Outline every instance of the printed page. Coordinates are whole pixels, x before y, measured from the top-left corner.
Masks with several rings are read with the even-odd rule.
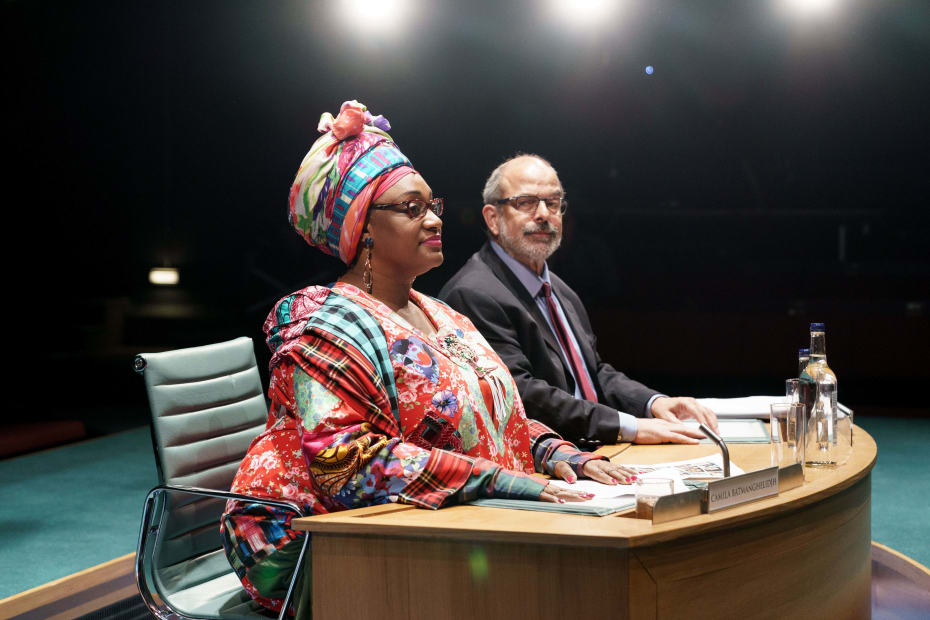
[[[680,461],[643,465],[627,465],[636,469],[644,475],[658,475],[653,472],[663,471],[667,468],[672,468],[677,471],[683,480],[702,479],[723,479],[723,460],[720,452],[713,455]],[[740,475],[746,472],[730,460],[730,476]]]
[[[584,479],[571,483],[561,480],[551,480],[552,484],[569,489],[592,493],[596,496],[585,502],[576,502],[583,504],[595,506],[612,507],[619,504],[632,502],[635,498],[635,484],[631,485],[624,484],[612,485],[603,484],[589,479]],[[674,493],[684,492],[689,490],[683,481],[681,472],[676,468],[653,469],[648,472],[644,472],[639,476],[644,479],[655,478],[668,478],[674,480]]]

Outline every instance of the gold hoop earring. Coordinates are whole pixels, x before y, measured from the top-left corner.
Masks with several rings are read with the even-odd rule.
[[[371,264],[371,260],[373,241],[371,237],[367,237],[364,241],[364,244],[367,250],[364,270],[363,275],[363,282],[366,287],[368,294],[372,294],[373,286]]]

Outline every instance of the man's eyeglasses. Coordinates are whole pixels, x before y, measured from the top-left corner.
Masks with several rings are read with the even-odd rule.
[[[425,201],[421,199],[414,199],[398,203],[378,205],[379,204],[371,205],[370,209],[378,209],[389,210],[397,212],[406,213],[409,218],[413,220],[420,219],[426,215],[427,210],[431,210],[436,216],[441,216],[444,209],[444,203],[442,198],[435,198],[429,201]]]
[[[500,199],[495,202],[499,205],[508,203],[514,208],[527,214],[535,212],[538,207],[540,201],[544,202],[550,213],[554,213],[564,214],[568,206],[568,202],[563,196],[545,197],[545,198],[533,195],[520,195],[511,197]]]

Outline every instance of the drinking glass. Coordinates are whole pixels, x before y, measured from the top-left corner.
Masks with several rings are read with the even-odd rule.
[[[837,408],[836,443],[836,454],[837,466],[843,466],[849,459],[853,450],[853,411]]]
[[[790,403],[797,403],[799,400],[799,379],[796,378],[786,379],[785,386],[786,384],[785,395],[785,402]]]
[[[798,402],[791,402],[787,403],[775,403],[770,406],[770,447],[771,465],[781,467],[804,462],[804,451],[805,405]]]
[[[654,507],[660,497],[673,494],[674,490],[674,480],[670,478],[662,478],[655,477],[651,478],[641,478],[636,481],[635,489],[636,501],[636,518],[652,519]]]

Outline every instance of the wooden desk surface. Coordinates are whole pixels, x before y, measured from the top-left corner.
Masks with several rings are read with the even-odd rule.
[[[808,470],[803,485],[775,496],[714,513],[695,516],[655,526],[649,521],[621,515],[598,517],[469,506],[455,506],[434,511],[397,504],[383,505],[293,520],[295,529],[321,533],[370,534],[381,536],[414,536],[475,541],[519,541],[555,545],[610,547],[619,549],[641,547],[764,520],[791,512],[841,492],[868,475],[876,460],[877,448],[873,438],[860,428],[854,427],[854,453],[845,465],[834,470]],[[651,446],[626,444],[599,449],[614,462],[645,464],[682,460],[713,454],[719,451],[714,445],[669,445]],[[768,444],[731,444],[730,448],[731,460],[747,472],[770,466]]]

